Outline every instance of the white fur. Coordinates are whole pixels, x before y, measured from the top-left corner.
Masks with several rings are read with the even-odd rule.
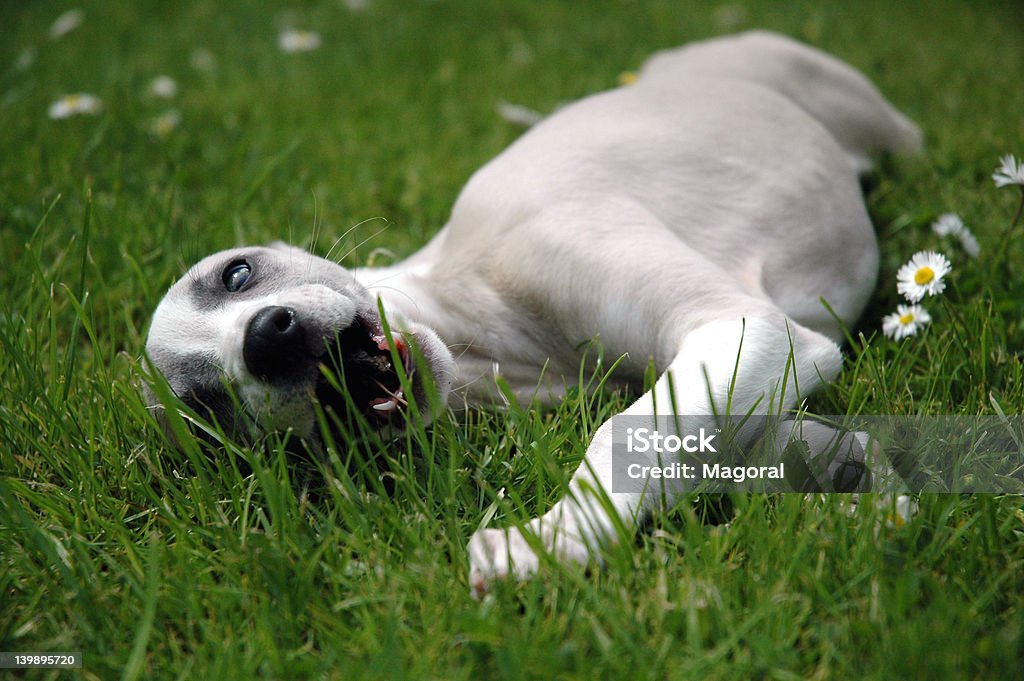
[[[789,326],[783,317],[713,321],[688,334],[671,365],[651,390],[623,413],[636,416],[674,413],[685,415],[707,415],[707,423],[687,422],[687,429],[715,428],[714,414],[776,414],[797,404],[799,390],[814,391],[821,379],[830,380],[839,372],[840,360],[839,348],[830,340],[805,329]],[[646,494],[612,492],[612,426],[610,421],[600,426],[587,452],[586,460],[570,483],[570,494],[543,516],[529,523],[526,530],[560,559],[585,562],[603,543],[616,540],[619,528],[629,531],[642,516],[664,500],[663,494],[682,491],[663,487]],[[475,593],[483,593],[492,579],[508,576],[524,577],[536,568],[539,560],[519,529],[479,531],[470,541],[471,584]],[[657,465],[656,455],[652,453],[649,461],[636,461],[641,464]]]
[[[755,32],[693,44],[653,56],[634,85],[598,94],[559,109],[477,172],[458,197],[447,225],[420,251],[394,267],[356,271],[354,277],[404,325],[433,329],[455,356],[450,405],[456,408],[499,404],[494,378],[498,373],[524,401],[534,395],[544,374],[540,398],[555,402],[578,373],[587,342],[597,338],[607,358],[624,358],[614,379],[638,387],[651,360],[661,374],[653,389],[626,410],[630,414],[676,413],[710,417],[715,413],[779,413],[838,373],[840,325],[854,322],[872,292],[879,258],[857,178],[875,152],[915,150],[921,142],[917,128],[885,101],[862,75],[828,55],[774,34]],[[664,499],[660,496],[611,491],[611,425],[598,429],[565,499],[521,529],[482,529],[468,543],[473,591],[483,593],[495,578],[528,576],[540,565],[536,549],[568,562],[585,562]],[[190,334],[197,346],[234,347],[239,318],[251,313],[238,309]],[[231,350],[221,357],[226,371],[244,378]],[[820,303],[825,298],[838,320]]]

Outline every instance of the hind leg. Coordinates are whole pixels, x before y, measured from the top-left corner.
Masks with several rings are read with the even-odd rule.
[[[818,120],[839,143],[855,171],[862,174],[873,167],[873,158],[883,152],[914,153],[921,150],[922,136],[917,126],[890,104],[864,75],[849,65],[822,51],[779,34],[761,30],[696,42],[655,54],[642,66],[641,79],[672,81],[687,73],[698,73],[704,76],[758,83],[787,97]]]

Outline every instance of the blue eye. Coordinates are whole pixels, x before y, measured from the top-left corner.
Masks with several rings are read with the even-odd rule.
[[[237,292],[246,284],[251,274],[251,268],[248,263],[241,261],[230,264],[224,272],[222,278],[225,288],[230,292]]]

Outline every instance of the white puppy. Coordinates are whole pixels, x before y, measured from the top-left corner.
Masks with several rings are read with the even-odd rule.
[[[920,132],[852,68],[816,50],[771,33],[753,32],[693,44],[655,55],[644,65],[635,84],[585,98],[545,119],[474,175],[458,198],[447,225],[421,250],[394,267],[348,271],[286,246],[236,249],[205,258],[171,289],[155,313],[147,344],[148,355],[179,397],[240,433],[256,428],[288,428],[315,442],[314,400],[338,412],[348,399],[373,419],[399,419],[410,397],[427,417],[430,388],[459,408],[495,404],[497,374],[523,399],[557,400],[578,374],[587,342],[598,337],[606,357],[624,357],[613,379],[638,388],[651,360],[661,377],[625,414],[694,414],[712,429],[716,415],[782,412],[839,372],[840,323],[854,323],[873,289],[879,257],[856,177],[879,151],[916,151]],[[480,594],[497,578],[527,576],[538,568],[537,548],[563,561],[587,561],[667,497],[612,489],[611,423],[599,428],[564,500],[523,528],[478,531],[469,542],[472,587]],[[380,298],[397,340],[389,347],[375,303]],[[397,358],[412,375],[404,390],[390,359]],[[415,371],[408,346],[423,352],[425,371]],[[324,365],[345,376],[342,385],[325,378]],[[228,398],[228,384],[241,403]]]

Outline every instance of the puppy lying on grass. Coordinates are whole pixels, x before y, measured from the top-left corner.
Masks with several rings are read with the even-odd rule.
[[[712,429],[722,415],[783,413],[840,371],[840,325],[854,323],[873,289],[879,259],[875,239],[857,179],[880,152],[912,152],[920,147],[920,133],[860,73],[824,53],[772,33],[751,32],[657,53],[645,63],[635,84],[585,98],[546,118],[473,176],[457,199],[448,224],[423,248],[396,266],[351,271],[290,246],[243,247],[208,256],[172,287],[155,312],[145,349],[180,400],[234,430],[287,429],[313,443],[319,438],[314,403],[342,415],[348,402],[376,422],[401,423],[411,409],[430,419],[430,404],[495,405],[495,376],[501,377],[519,399],[557,401],[578,374],[585,342],[598,336],[607,356],[622,357],[614,379],[639,388],[651,360],[661,377],[624,415],[686,414],[689,427]],[[565,562],[582,562],[680,491],[668,484],[656,493],[614,490],[612,483],[612,427],[609,421],[597,431],[563,501],[523,528],[481,530],[469,542],[472,587],[479,595],[497,578],[525,578],[537,569],[541,551]]]

